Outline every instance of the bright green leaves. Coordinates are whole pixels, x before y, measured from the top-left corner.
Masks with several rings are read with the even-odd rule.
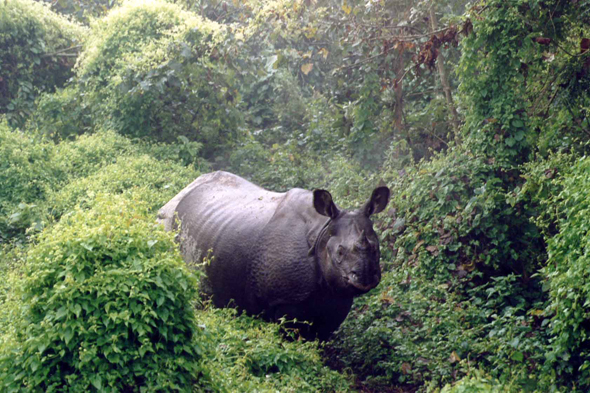
[[[181,390],[190,391],[192,382],[197,378],[197,357],[189,345],[197,331],[191,303],[196,298],[196,280],[187,270],[179,255],[171,234],[167,233],[146,214],[144,204],[135,202],[131,206],[126,198],[112,196],[96,198],[93,210],[78,210],[44,233],[29,254],[22,293],[24,304],[29,308],[17,330],[21,348],[20,354],[12,359],[3,358],[0,371],[18,376],[3,388],[9,389],[27,385],[45,389],[50,386],[81,391],[108,385],[110,389],[121,390],[139,384],[151,389],[165,389],[175,386]],[[74,271],[85,271],[85,275],[73,278]],[[4,375],[0,375],[0,381],[11,381]],[[43,355],[51,349],[51,356]]]

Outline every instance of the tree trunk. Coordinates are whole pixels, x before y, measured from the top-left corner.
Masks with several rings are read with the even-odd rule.
[[[404,68],[403,49],[398,52],[398,58],[396,59],[395,70],[396,79],[394,83],[395,103],[395,127],[397,132],[401,131],[404,127],[403,122],[403,82],[402,77],[404,73]]]
[[[444,58],[442,54],[442,48],[439,48],[438,56],[436,61],[441,83],[451,115],[451,125],[455,133],[455,138],[457,138],[459,134],[459,127],[460,123],[458,115],[453,101],[451,89],[448,79],[446,71],[444,65]],[[430,9],[430,20],[431,28],[433,32],[437,30],[437,22],[433,4],[433,6]]]

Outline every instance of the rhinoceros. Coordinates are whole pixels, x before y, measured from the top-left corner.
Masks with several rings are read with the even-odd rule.
[[[337,207],[328,191],[319,189],[312,191],[296,188],[284,193],[268,191],[234,174],[220,171],[200,176],[160,209],[157,219],[169,230],[175,230],[180,221],[179,241],[181,252],[186,262],[199,262],[212,251],[211,263],[205,264],[206,279],[205,290],[212,298],[213,304],[218,307],[235,306],[251,315],[261,315],[270,320],[277,320],[283,317],[292,320],[305,321],[304,337],[325,340],[339,327],[349,313],[354,297],[367,292],[379,283],[381,276],[379,243],[370,216],[383,210],[389,201],[390,190],[383,186],[375,188],[369,200],[359,209],[347,211]]]

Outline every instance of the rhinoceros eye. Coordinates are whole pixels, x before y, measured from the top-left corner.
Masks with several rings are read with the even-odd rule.
[[[341,262],[344,256],[345,252],[345,250],[343,246],[341,245],[339,245],[337,251],[337,259],[340,263]]]

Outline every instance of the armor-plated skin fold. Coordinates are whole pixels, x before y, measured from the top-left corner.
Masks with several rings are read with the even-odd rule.
[[[234,305],[252,315],[261,314],[270,321],[284,317],[312,323],[303,332],[306,337],[325,339],[345,320],[355,297],[375,287],[379,282],[381,274],[379,264],[379,244],[369,216],[384,209],[389,199],[389,188],[377,187],[368,202],[358,210],[346,211],[338,209],[328,191],[293,189],[281,194],[267,191],[235,175],[225,172],[215,172],[201,176],[183,190],[160,210],[158,218],[168,231],[180,224],[179,241],[183,258],[188,262],[200,262],[212,249],[213,261],[205,266],[206,277],[204,287],[216,306],[223,307]]]

